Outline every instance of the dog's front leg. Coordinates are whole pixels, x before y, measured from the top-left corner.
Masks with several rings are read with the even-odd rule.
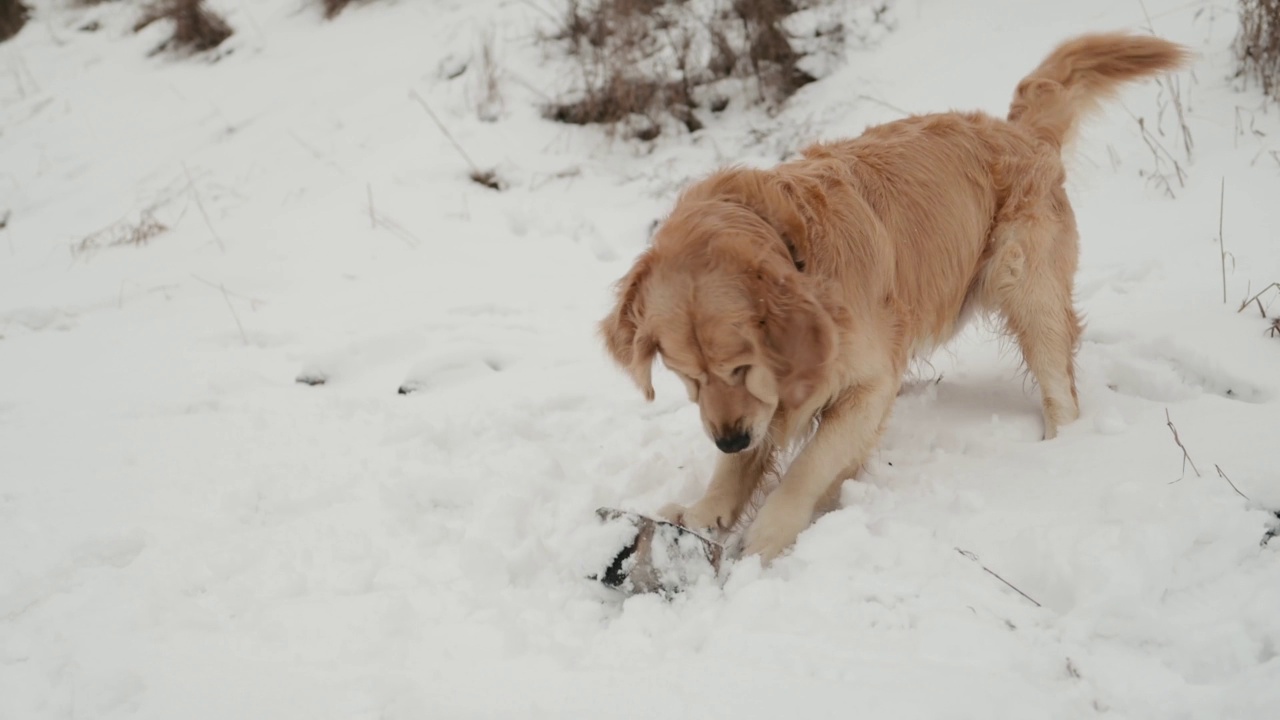
[[[897,381],[886,377],[862,383],[846,391],[824,413],[814,436],[793,462],[779,486],[770,494],[745,536],[743,555],[759,555],[766,564],[789,547],[812,520],[817,505],[834,485],[852,476],[866,459],[878,441],[899,385]]]
[[[669,504],[660,511],[660,515],[669,520],[696,530],[707,530],[715,534],[722,534],[733,526],[761,480],[768,462],[768,451],[761,447],[751,451],[722,455],[718,459],[711,481],[702,498],[689,508],[676,504]]]

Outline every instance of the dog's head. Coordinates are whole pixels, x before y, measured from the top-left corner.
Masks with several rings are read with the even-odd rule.
[[[836,347],[836,329],[830,314],[817,295],[815,281],[799,270],[780,229],[754,209],[733,201],[683,201],[657,231],[652,247],[642,254],[618,285],[616,305],[599,326],[608,352],[629,372],[648,400],[653,400],[652,365],[656,357],[685,383],[690,400],[699,404],[704,429],[721,451],[731,453],[755,449],[768,433],[771,421],[779,408],[800,408],[824,383]]]

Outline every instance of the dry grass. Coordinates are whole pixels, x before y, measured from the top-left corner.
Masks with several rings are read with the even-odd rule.
[[[570,124],[602,124],[614,131],[622,123],[632,136],[645,140],[657,137],[672,120],[692,133],[704,126],[697,111],[721,112],[730,102],[725,90],[734,82],[751,90],[741,94],[747,102],[777,107],[815,78],[798,65],[804,56],[783,25],[786,18],[800,9],[795,0],[720,0],[695,4],[684,0],[570,0],[560,32],[551,39],[566,45],[579,70],[578,87],[574,94],[545,106],[546,117]]]
[[[137,219],[123,219],[92,233],[71,246],[72,257],[90,255],[103,248],[132,246],[139,247],[148,243],[151,239],[169,229],[156,218],[152,207],[142,211]]]
[[[203,0],[156,0],[144,10],[143,15],[133,28],[136,33],[158,21],[168,21],[172,27],[172,35],[153,50],[152,54],[165,51],[202,52],[215,48],[231,36],[233,31],[229,24],[220,16],[205,6]]]
[[[30,9],[20,0],[0,0],[0,43],[14,36],[22,29],[30,15]]]
[[[1273,99],[1280,100],[1280,0],[1239,0],[1239,31],[1235,43],[1239,75],[1258,81],[1264,94]]]

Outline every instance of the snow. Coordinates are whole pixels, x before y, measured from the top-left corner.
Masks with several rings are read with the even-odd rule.
[[[539,39],[550,3],[488,0],[356,3],[332,23],[298,0],[214,3],[239,32],[211,58],[148,57],[164,27],[133,35],[128,5],[39,3],[32,23],[0,53],[0,302],[0,718],[828,717],[901,718],[1262,718],[1280,708],[1280,544],[1260,545],[1279,505],[1277,343],[1254,308],[1235,312],[1245,295],[1280,279],[1278,114],[1232,73],[1233,6],[1180,0],[1063,3],[899,1],[893,28],[798,94],[778,116],[732,108],[701,132],[642,144],[542,120],[537,103],[568,86],[566,64]],[[1071,163],[1070,188],[1084,238],[1077,301],[1088,323],[1078,367],[1083,418],[1042,443],[1037,395],[1009,347],[978,326],[917,370],[865,475],[770,568],[748,560],[672,599],[621,596],[587,579],[617,552],[618,532],[593,521],[601,505],[646,512],[697,497],[715,458],[677,379],[656,372],[657,401],[647,405],[593,337],[612,289],[681,185],[725,161],[770,164],[810,140],[848,135],[906,112],[978,108],[1003,114],[1015,84],[1062,38],[1087,30],[1147,27],[1200,53],[1195,68],[1178,76],[1194,146],[1188,159],[1167,94],[1153,83],[1131,87],[1087,128]],[[140,245],[80,244],[96,232],[150,213],[168,229]],[[494,168],[509,189],[484,189],[410,93],[422,96],[482,169]],[[493,36],[502,103],[485,103],[476,64],[484,36]],[[1186,174],[1165,192],[1137,116]],[[1225,181],[1226,304],[1217,236],[1219,191]],[[1200,473],[1183,464],[1165,412]]]

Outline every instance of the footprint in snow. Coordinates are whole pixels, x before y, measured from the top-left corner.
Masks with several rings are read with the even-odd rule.
[[[511,360],[493,353],[460,352],[440,355],[420,362],[411,369],[398,389],[398,393],[403,395],[470,382],[500,372],[510,365]]]
[[[1163,342],[1150,344],[1134,353],[1117,353],[1106,372],[1108,386],[1115,392],[1157,402],[1170,402],[1190,399],[1205,391],[1227,399],[1253,403],[1263,403],[1272,399],[1273,391],[1230,372],[1210,357],[1172,343]]]

